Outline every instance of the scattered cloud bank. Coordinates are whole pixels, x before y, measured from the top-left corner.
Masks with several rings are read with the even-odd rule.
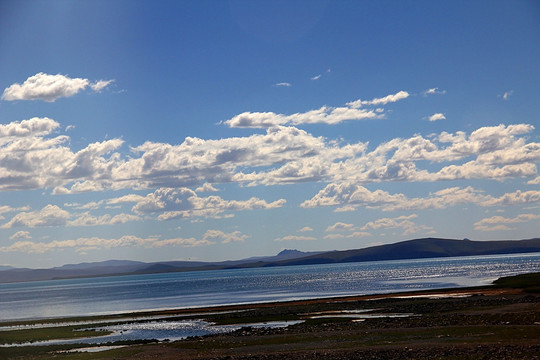
[[[536,163],[540,160],[540,144],[529,135],[535,130],[531,124],[516,124],[481,127],[468,133],[463,131],[396,138],[377,144],[365,142],[347,143],[314,135],[298,127],[308,124],[338,124],[344,121],[384,118],[387,105],[406,99],[411,96],[406,90],[393,94],[369,100],[358,99],[339,107],[322,106],[318,109],[292,114],[279,114],[271,112],[245,112],[221,123],[233,128],[256,128],[265,130],[247,136],[213,139],[188,137],[180,144],[148,142],[125,149],[123,139],[117,138],[89,144],[74,151],[68,133],[72,125],[62,126],[52,118],[36,117],[0,125],[0,191],[43,190],[58,195],[124,190],[122,196],[83,203],[48,204],[40,209],[0,205],[0,229],[51,227],[72,227],[103,226],[150,220],[189,219],[193,221],[234,217],[237,211],[269,210],[283,208],[287,203],[285,199],[228,199],[215,195],[220,184],[235,184],[248,187],[293,184],[309,182],[321,184],[318,192],[300,204],[301,208],[333,207],[335,212],[353,211],[359,208],[387,211],[421,211],[469,204],[481,207],[540,204],[540,190],[517,190],[494,196],[473,187],[449,187],[414,198],[402,193],[368,188],[382,182],[435,182],[477,179],[502,180],[527,177],[529,185],[540,184]],[[208,230],[199,238],[170,238],[125,236],[114,238],[86,237],[48,242],[33,242],[29,231],[21,230],[8,237],[15,243],[0,248],[0,252],[44,253],[48,251],[70,249],[77,252],[133,246],[152,248],[172,246],[190,247],[244,242],[249,236],[239,231],[227,233],[220,230]],[[40,100],[52,102],[59,98],[72,96],[85,89],[99,92],[108,87],[112,80],[91,81],[86,79],[39,73],[20,84],[14,84],[4,90],[3,100]],[[324,239],[349,239],[373,236],[375,232],[393,229],[405,235],[434,233],[432,227],[417,223],[417,213],[404,216],[379,218],[360,225],[338,222],[327,227]],[[540,215],[522,214],[512,218],[495,216],[478,221],[473,225],[477,231],[512,230],[511,224],[536,221]],[[316,241],[318,237],[306,235],[314,229],[306,226],[296,231],[297,235],[278,237],[274,241]],[[422,92],[426,96],[446,93],[436,87]],[[446,119],[442,112],[429,116],[429,122]],[[289,87],[291,83],[279,83],[274,85]],[[512,91],[500,96],[506,100]],[[323,74],[311,78],[317,81]]]
[[[21,84],[15,83],[5,89],[2,96],[2,100],[8,101],[23,100],[40,100],[48,102],[53,102],[62,97],[70,97],[87,88],[89,88],[96,92],[100,92],[114,81],[112,80],[99,80],[95,82],[82,78],[71,78],[67,76],[59,74],[55,75],[50,75],[41,72],[30,77]]]
[[[246,201],[232,200],[225,200],[218,196],[200,197],[193,191],[187,188],[174,189],[170,188],[160,188],[144,197],[138,199],[132,209],[136,214],[143,215],[151,213],[159,213],[158,220],[167,220],[179,218],[205,217],[218,218],[226,211],[240,211],[260,209],[270,209],[282,207],[286,202],[285,198],[269,203],[263,200],[253,197]]]
[[[31,227],[29,228],[40,227],[67,226],[87,226],[112,225],[141,220],[140,216],[129,214],[121,214],[111,215],[107,214],[99,216],[92,215],[88,212],[78,213],[72,213],[56,205],[49,204],[37,211],[26,211],[20,212],[15,215],[7,222],[0,227],[4,229],[23,227]],[[79,209],[85,208],[83,205]]]
[[[347,106],[337,107],[322,106],[321,108],[301,113],[297,113],[289,115],[281,114],[277,114],[273,112],[245,112],[221,123],[233,128],[268,128],[280,125],[297,125],[323,123],[323,124],[334,125],[349,120],[357,120],[382,118],[384,109],[361,109],[361,107],[368,106],[380,106],[399,101],[408,97],[409,93],[405,91],[400,92],[381,98],[376,98],[368,101],[358,100],[347,103]]]
[[[212,191],[213,186],[203,184],[236,183],[251,186],[299,183],[309,181],[322,181],[337,185],[401,181],[426,182],[471,179],[501,179],[530,177],[533,184],[538,176],[536,164],[540,158],[540,144],[525,137],[535,129],[531,124],[502,125],[480,128],[468,134],[461,131],[454,133],[444,132],[427,137],[418,134],[408,138],[396,138],[373,147],[363,142],[349,144],[314,136],[304,130],[289,126],[272,126],[262,134],[211,140],[188,137],[179,145],[149,142],[130,148],[130,153],[124,155],[120,151],[124,143],[123,139],[111,139],[90,144],[75,152],[69,148],[69,136],[58,134],[61,125],[51,118],[34,118],[0,125],[0,191],[52,189],[54,194],[70,194],[95,191],[127,189],[141,190],[145,189],[202,187],[206,191]],[[171,211],[198,210],[194,203],[191,208],[171,209]],[[228,203],[223,208],[242,205]],[[222,203],[223,199],[207,198]],[[249,201],[260,205],[257,199]]]
[[[280,238],[276,238],[273,240],[279,242],[288,241],[313,241],[318,240],[314,237],[306,236],[292,235],[288,235]]]
[[[540,191],[533,190],[527,191],[517,191],[497,197],[486,195],[470,186],[465,188],[454,187],[441,190],[430,194],[426,197],[411,198],[401,193],[392,194],[382,190],[371,191],[361,185],[350,183],[343,183],[339,184],[330,184],[326,186],[312,198],[303,202],[301,206],[307,208],[326,206],[335,206],[337,211],[352,211],[359,207],[371,209],[378,209],[384,211],[396,211],[405,210],[410,211],[430,209],[441,209],[463,204],[473,204],[481,207],[526,204],[540,203]]]
[[[485,231],[504,231],[515,230],[507,225],[508,224],[524,223],[540,219],[540,214],[529,214],[521,214],[513,218],[507,218],[500,216],[495,216],[483,219],[475,223],[474,224],[476,230]]]
[[[403,231],[402,235],[405,236],[421,232],[428,234],[433,233],[433,228],[425,225],[419,225],[411,220],[418,217],[417,213],[405,216],[401,216],[393,218],[381,218],[368,222],[361,226],[339,222],[326,228],[326,232],[330,234],[325,235],[325,239],[358,238],[371,236],[373,235],[369,231],[385,229],[400,229]]]
[[[42,254],[50,251],[71,249],[78,253],[106,249],[129,247],[139,247],[152,248],[173,247],[177,246],[184,247],[194,247],[211,245],[217,242],[226,243],[234,241],[243,241],[249,237],[238,231],[231,233],[226,233],[219,230],[208,230],[201,239],[193,238],[177,238],[161,239],[158,237],[153,237],[143,238],[131,235],[124,236],[117,238],[84,237],[72,240],[63,240],[47,242],[18,241],[8,246],[4,246],[0,247],[0,253],[9,253],[13,252]]]

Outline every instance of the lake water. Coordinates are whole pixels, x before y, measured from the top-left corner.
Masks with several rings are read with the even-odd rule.
[[[290,300],[338,296],[383,293],[441,288],[485,285],[502,276],[531,272],[540,272],[540,253],[527,254],[500,255],[355,263],[209,271],[90,278],[5,284],[0,284],[0,321],[80,316],[151,310]]]

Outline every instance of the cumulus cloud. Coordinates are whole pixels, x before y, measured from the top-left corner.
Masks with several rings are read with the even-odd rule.
[[[235,242],[244,242],[250,235],[243,234],[239,231],[235,231],[231,233],[226,233],[222,231],[218,230],[207,230],[203,237],[203,241],[213,242],[218,241],[224,244]]]
[[[437,88],[431,88],[423,92],[424,96],[439,94],[445,94],[446,92],[446,90],[440,90],[436,87]]]
[[[359,207],[386,211],[407,210],[441,209],[462,204],[474,204],[480,206],[512,205],[536,203],[540,202],[540,191],[533,190],[524,192],[519,190],[496,197],[486,195],[470,186],[465,188],[453,187],[444,189],[431,193],[426,197],[411,198],[401,193],[392,194],[382,190],[371,191],[360,185],[352,183],[341,183],[339,184],[328,184],[312,198],[303,202],[300,207],[311,208],[325,206],[335,206],[338,210],[345,207],[349,210],[354,210]]]
[[[217,192],[218,190],[213,185],[208,183],[205,183],[201,186],[199,187],[194,191],[199,192]]]
[[[306,112],[288,115],[271,112],[245,112],[235,116],[228,120],[221,122],[232,128],[267,128],[280,125],[297,125],[322,123],[330,125],[334,125],[349,120],[358,120],[380,118],[384,116],[384,110],[380,106],[399,101],[408,97],[409,95],[405,90],[382,98],[375,98],[369,101],[357,100],[346,104],[346,106],[338,107],[323,106],[318,109],[311,110]],[[379,106],[377,109],[359,109],[363,106]],[[316,80],[321,76],[319,75],[311,80]]]
[[[31,239],[30,233],[27,231],[22,231],[22,230],[17,232],[10,237],[11,241],[12,240],[29,239]]]
[[[8,213],[20,211],[26,211],[30,210],[30,207],[26,206],[15,208],[12,207],[7,205],[0,205],[0,220],[2,220],[6,217],[3,216],[3,214]]]
[[[25,212],[21,212],[17,214],[8,222],[0,226],[0,228],[30,227],[57,226],[66,225],[70,215],[68,212],[55,205],[47,205],[39,211]]]
[[[346,234],[342,233],[331,233],[324,236],[324,239],[334,240],[341,239],[357,239],[359,238],[372,236],[372,234],[368,232],[362,231],[354,231],[354,232]]]
[[[307,227],[304,227],[298,230],[300,232],[310,232],[314,230],[310,227],[306,226]]]
[[[92,182],[103,185],[110,178],[110,174],[114,165],[118,165],[119,154],[114,154],[107,159],[106,155],[110,154],[124,143],[121,139],[113,139],[91,144],[77,152],[72,152],[65,144],[69,143],[69,137],[64,135],[51,136],[53,132],[60,127],[59,123],[49,118],[34,118],[0,126],[0,190],[27,190],[59,186],[74,180],[79,180],[83,190],[91,190],[97,187],[83,187]]]
[[[93,90],[99,92],[110,84],[113,80],[100,80],[93,83],[90,80],[82,78],[71,78],[67,76],[59,74],[55,75],[50,75],[41,72],[30,77],[21,84],[15,83],[5,89],[2,96],[2,100],[8,101],[21,100],[40,100],[49,102],[53,102],[62,97],[70,97],[89,87]]]
[[[113,80],[100,80],[93,83],[91,83],[90,86],[94,91],[99,92],[105,88],[113,82]]]
[[[354,225],[340,222],[338,222],[334,224],[328,227],[327,226],[326,232],[348,231],[352,230],[354,227]]]
[[[395,138],[372,147],[368,142],[346,143],[314,136],[306,131],[290,126],[275,126],[268,128],[264,134],[210,140],[188,137],[179,145],[148,142],[131,148],[131,154],[123,154],[119,152],[125,142],[121,139],[111,139],[90,144],[77,151],[70,150],[70,137],[54,133],[59,130],[59,123],[49,118],[34,118],[0,126],[0,191],[40,189],[52,188],[54,194],[73,194],[85,192],[128,189],[140,190],[162,188],[193,188],[212,192],[216,183],[238,183],[250,186],[299,183],[304,182],[359,183],[363,184],[398,181],[423,182],[471,179],[490,179],[503,180],[510,177],[538,177],[536,164],[540,158],[540,143],[533,142],[525,136],[535,130],[531,124],[502,125],[480,128],[468,134],[460,131],[454,133],[443,132],[426,138],[419,134],[406,138]],[[365,109],[349,109],[355,111],[365,111]]]
[[[536,214],[520,214],[513,218],[507,218],[500,216],[495,216],[483,219],[475,223],[474,224],[476,230],[484,231],[488,231],[513,230],[513,228],[508,227],[506,224],[524,223],[539,219],[540,219],[540,215]]]
[[[404,236],[420,232],[432,233],[433,228],[425,225],[419,225],[411,220],[419,217],[415,214],[405,216],[401,216],[394,218],[381,218],[368,222],[361,226],[356,226],[352,224],[347,224],[339,222],[330,226],[325,230],[331,233],[325,236],[325,239],[356,238],[371,236],[373,235],[369,231],[375,230],[401,228]]]
[[[112,225],[121,224],[129,222],[142,220],[139,216],[129,214],[123,214],[125,213],[115,215],[105,214],[106,215],[97,216],[93,215],[88,212],[84,212],[86,213],[76,215],[75,219],[71,221],[68,221],[67,226],[91,226]]]
[[[60,124],[53,120],[48,118],[39,118],[35,117],[30,120],[17,121],[4,125],[0,123],[0,145],[1,144],[9,139],[7,138],[18,138],[40,136],[47,135],[59,128]],[[1,141],[3,137],[3,141]]]
[[[288,235],[280,238],[276,238],[273,240],[279,242],[286,241],[313,241],[317,240],[316,238],[308,236]]]
[[[371,119],[381,117],[373,110],[356,109],[348,107],[331,107],[323,106],[321,108],[302,113],[296,113],[291,115],[277,114],[273,112],[245,112],[223,122],[231,128],[267,128],[280,125],[294,125],[322,123],[332,125],[340,123],[347,120],[354,120]]]
[[[445,115],[441,113],[436,113],[432,115],[427,119],[431,122],[442,120],[446,119]]]
[[[234,200],[225,200],[218,196],[200,197],[193,190],[186,188],[172,189],[174,188],[161,188],[143,198],[134,197],[138,200],[132,209],[136,214],[141,214],[159,213],[158,219],[163,220],[168,220],[178,218],[207,217],[211,217],[216,218],[225,212],[261,209],[269,209],[282,207],[286,201],[282,199],[269,203],[263,200],[254,197],[244,201]]]
[[[114,248],[131,247],[157,248],[168,247],[190,247],[207,246],[215,243],[207,239],[185,238],[180,238],[160,239],[156,237],[143,238],[131,235],[127,235],[119,238],[84,237],[73,240],[60,240],[49,242],[18,241],[8,246],[4,246],[0,247],[0,253],[9,253],[13,252],[28,253],[36,253],[40,254],[52,251],[72,249],[76,252],[86,252],[92,250],[110,249]]]
[[[347,105],[353,108],[359,108],[363,106],[370,105],[380,106],[381,105],[385,105],[389,103],[392,103],[408,98],[410,94],[406,91],[400,91],[395,94],[391,94],[381,98],[375,98],[371,100],[361,100],[361,99],[347,103]]]

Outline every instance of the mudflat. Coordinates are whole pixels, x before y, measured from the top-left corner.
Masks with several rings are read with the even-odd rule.
[[[521,283],[516,286],[488,287],[321,299],[301,301],[158,312],[161,315],[177,315],[196,314],[196,318],[220,324],[238,324],[240,329],[227,333],[196,337],[175,341],[139,344],[133,343],[123,347],[114,347],[98,352],[67,352],[60,346],[0,348],[0,358],[19,359],[272,359],[540,359],[540,294],[535,285]],[[250,324],[294,320],[294,324],[286,327],[256,327]]]

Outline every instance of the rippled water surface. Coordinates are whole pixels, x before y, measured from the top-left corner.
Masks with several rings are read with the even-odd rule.
[[[0,321],[104,314],[170,308],[197,307],[201,306],[276,301],[345,295],[368,294],[487,284],[499,277],[522,273],[540,271],[540,253],[528,254],[408,260],[263,268],[141,275],[63,280],[7,284],[0,284]]]

